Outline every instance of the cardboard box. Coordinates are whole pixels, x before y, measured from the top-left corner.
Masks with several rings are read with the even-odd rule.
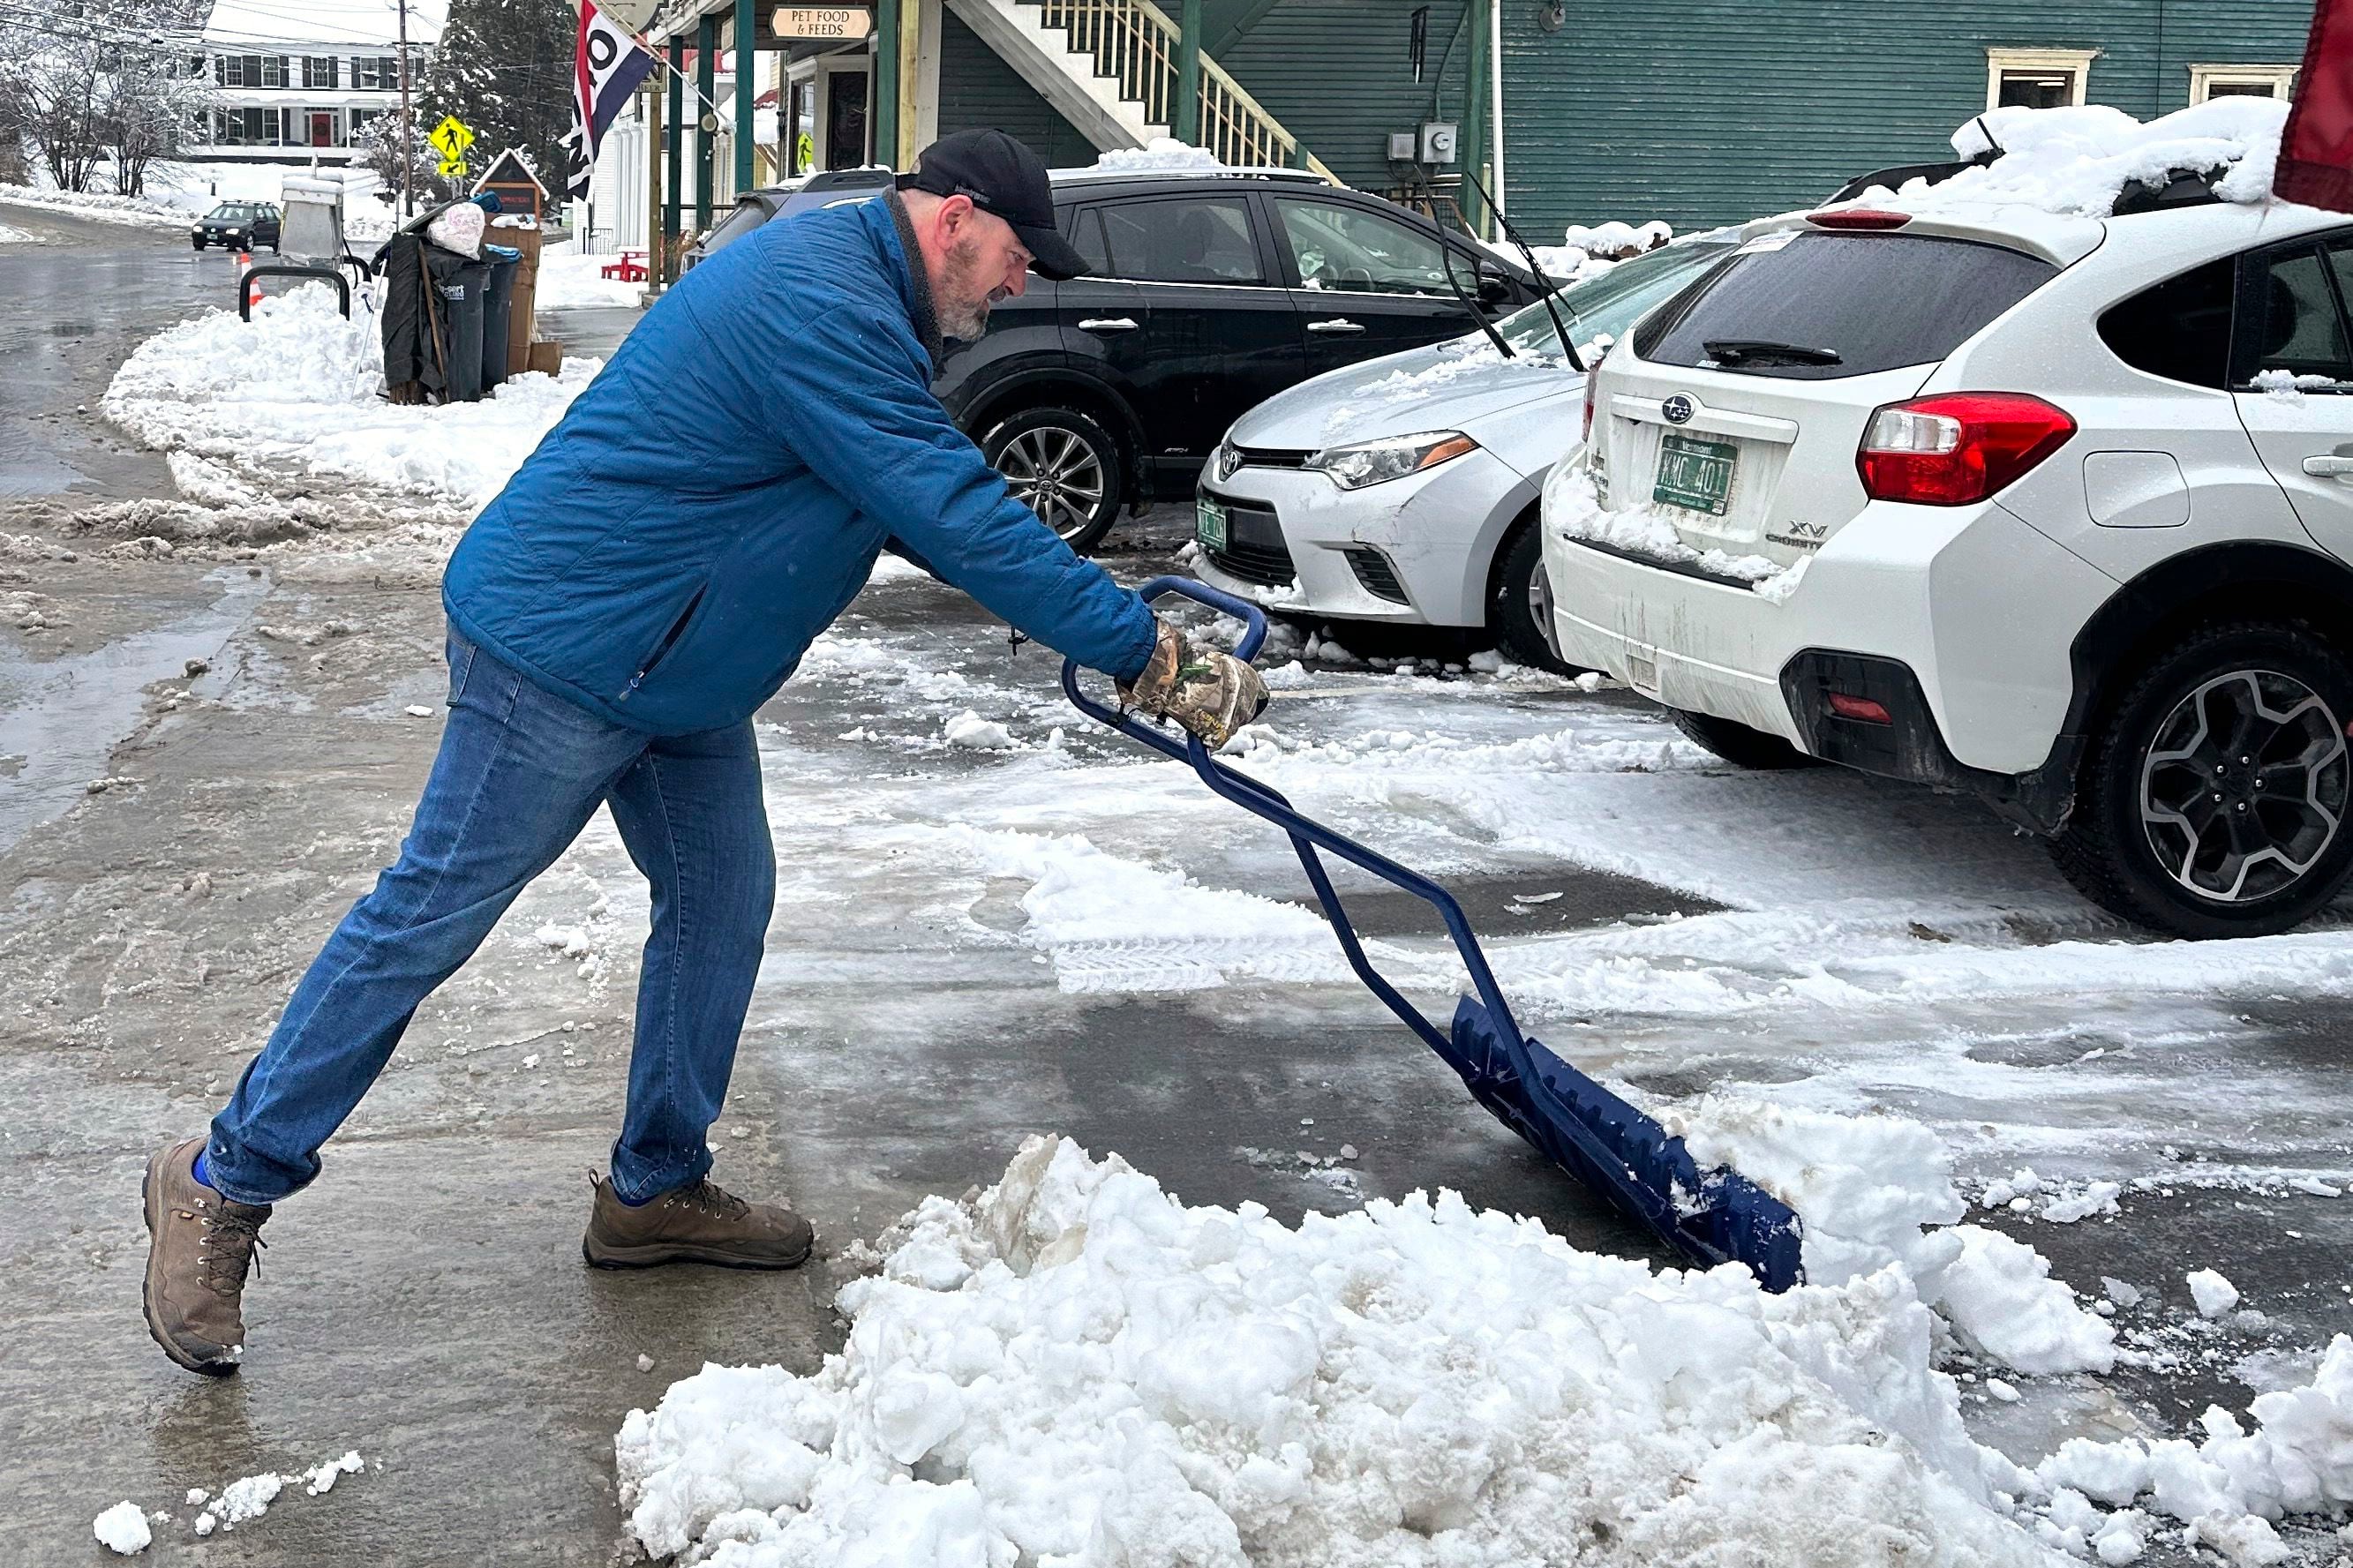
[[[506,349],[509,375],[520,374],[533,367],[531,351],[536,336],[534,316],[535,282],[543,234],[536,227],[510,226],[493,219],[490,237],[491,242],[512,246],[522,252],[516,271]]]
[[[563,356],[561,344],[553,341],[539,341],[528,345],[526,368],[530,371],[553,376],[559,374]]]

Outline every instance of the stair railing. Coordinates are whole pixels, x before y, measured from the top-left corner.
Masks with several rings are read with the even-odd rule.
[[[1179,77],[1180,27],[1151,0],[1039,0],[1041,25],[1065,31],[1071,52],[1092,57],[1095,76],[1117,80],[1120,98],[1141,105],[1147,124],[1172,125]],[[1301,162],[1300,143],[1221,66],[1205,54],[1200,60],[1200,143],[1222,162],[1234,166],[1293,166]],[[1304,158],[1305,167],[1336,182],[1329,168],[1311,153]]]

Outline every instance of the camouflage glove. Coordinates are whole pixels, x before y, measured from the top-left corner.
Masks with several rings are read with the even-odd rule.
[[[1120,683],[1118,690],[1123,705],[1177,722],[1213,750],[1224,744],[1237,730],[1262,712],[1269,700],[1267,689],[1255,668],[1220,650],[1193,647],[1177,628],[1163,621],[1150,662],[1133,684]]]

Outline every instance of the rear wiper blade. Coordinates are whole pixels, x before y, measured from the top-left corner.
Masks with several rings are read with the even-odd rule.
[[[1702,347],[1711,358],[1726,364],[1736,364],[1755,361],[1778,361],[1826,366],[1842,363],[1842,358],[1836,351],[1821,348],[1765,340],[1719,339],[1704,341]]]

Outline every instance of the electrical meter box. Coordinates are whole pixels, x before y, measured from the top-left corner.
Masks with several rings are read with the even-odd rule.
[[[1429,164],[1450,164],[1457,162],[1458,127],[1455,122],[1422,122],[1419,128],[1419,162]]]

